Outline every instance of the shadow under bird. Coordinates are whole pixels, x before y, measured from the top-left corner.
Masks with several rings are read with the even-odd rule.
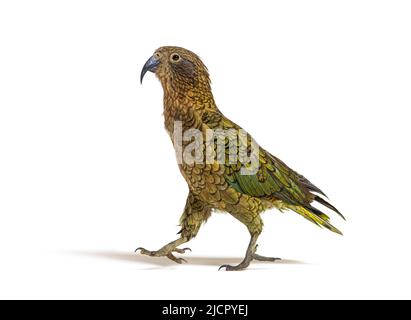
[[[156,251],[151,251],[141,248],[136,249],[143,254],[155,257],[166,257],[178,263],[183,263],[184,259],[176,257],[175,253],[184,253],[189,248],[177,248],[196,236],[201,226],[215,210],[227,212],[246,226],[251,237],[243,262],[237,265],[224,265],[219,268],[229,271],[246,269],[252,260],[275,262],[278,258],[265,257],[257,254],[257,240],[263,229],[263,221],[259,215],[267,209],[292,210],[317,225],[339,234],[343,234],[329,222],[331,218],[312,205],[316,202],[336,212],[344,219],[340,212],[320,195],[325,196],[323,192],[306,178],[290,168],[283,162],[259,146],[257,155],[258,167],[253,174],[242,174],[243,163],[229,160],[208,163],[200,162],[189,163],[183,162],[179,163],[179,168],[189,187],[189,191],[184,211],[180,219],[180,237]],[[198,56],[192,52],[180,47],[167,46],[157,49],[145,64],[141,73],[141,82],[148,71],[155,73],[161,83],[164,93],[164,110],[165,126],[176,149],[186,146],[189,142],[179,141],[174,136],[176,122],[180,123],[183,131],[195,129],[205,135],[207,130],[225,130],[241,130],[241,127],[225,117],[217,107],[213,97],[208,70]],[[238,155],[244,151],[240,143],[233,151]],[[226,144],[225,153],[233,152],[230,144]],[[205,144],[201,148],[208,148]]]

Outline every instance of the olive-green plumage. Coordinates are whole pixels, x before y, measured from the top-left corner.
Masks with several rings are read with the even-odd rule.
[[[241,171],[243,164],[238,160],[234,164],[226,156],[224,162],[200,163],[180,163],[179,168],[189,187],[189,192],[185,209],[180,221],[181,227],[181,237],[157,251],[150,251],[140,248],[141,252],[153,256],[165,256],[179,263],[185,260],[174,257],[173,252],[184,253],[185,249],[178,249],[177,246],[188,241],[196,235],[202,225],[210,216],[213,210],[225,211],[243,223],[249,229],[251,240],[245,258],[238,266],[222,265],[227,270],[240,270],[246,268],[252,260],[275,261],[277,258],[266,258],[256,254],[257,239],[264,227],[260,214],[267,209],[274,208],[281,210],[291,209],[315,224],[340,234],[342,233],[329,222],[329,217],[311,204],[316,201],[341,215],[338,210],[317,194],[325,195],[322,191],[301,175],[291,169],[283,162],[269,153],[260,146],[258,153],[258,169],[254,174],[244,175]],[[162,85],[164,93],[164,109],[165,127],[175,145],[174,126],[177,121],[182,124],[182,130],[197,129],[205,136],[210,129],[217,133],[221,128],[225,132],[238,132],[241,128],[223,115],[215,104],[210,85],[208,70],[197,55],[185,49],[177,47],[160,47],[147,62],[143,69],[141,79],[147,71],[155,72]],[[243,149],[241,142],[234,151],[237,156],[250,150]],[[181,142],[174,148],[184,148],[189,142]],[[226,155],[233,152],[226,143]],[[205,143],[202,149],[206,150]]]

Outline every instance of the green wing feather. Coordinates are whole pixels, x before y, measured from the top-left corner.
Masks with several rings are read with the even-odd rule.
[[[312,201],[316,201],[336,212],[343,218],[342,214],[333,206],[325,200],[314,193],[325,195],[322,191],[303,176],[292,170],[283,162],[260,147],[259,152],[259,168],[255,175],[245,175],[241,174],[242,165],[239,161],[234,164],[230,164],[226,156],[225,171],[224,177],[229,185],[236,190],[241,193],[260,198],[281,200],[286,207],[298,213],[315,224],[326,228],[337,233],[342,234],[340,231],[329,223],[329,217],[324,213],[311,205]],[[217,125],[226,129],[234,129],[238,130],[242,128],[221,115],[219,121],[215,121],[213,126]],[[238,145],[237,156],[241,151]],[[228,143],[225,148],[229,148]],[[230,153],[226,150],[226,155]]]

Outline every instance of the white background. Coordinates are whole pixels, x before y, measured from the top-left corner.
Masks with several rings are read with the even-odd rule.
[[[232,298],[264,299],[285,298],[410,298],[410,191],[411,23],[411,4],[407,1],[156,1],[1,1],[0,9],[0,298]],[[284,261],[276,264],[254,263],[247,271],[238,273],[218,272],[218,265],[241,261],[249,240],[247,229],[229,215],[215,213],[190,246],[194,252],[187,254],[188,265],[177,265],[163,258],[155,259],[134,255],[133,250],[138,246],[156,249],[176,237],[178,219],[184,207],[187,187],[177,168],[171,143],[163,127],[161,86],[152,74],[147,74],[143,87],[138,82],[140,68],[158,46],[179,45],[198,53],[207,65],[212,77],[214,94],[219,108],[253,135],[260,144],[326,191],[332,201],[347,217],[346,223],[333,214],[333,222],[345,233],[342,237],[316,227],[292,212],[282,214],[274,210],[264,214],[265,228],[260,240],[259,253],[282,257]]]

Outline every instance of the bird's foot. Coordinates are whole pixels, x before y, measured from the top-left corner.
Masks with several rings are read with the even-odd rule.
[[[269,262],[274,262],[282,259],[280,258],[269,257],[261,256],[255,253],[251,255],[251,257],[250,261],[248,261],[249,259],[247,258],[242,262],[238,265],[234,266],[228,265],[222,265],[219,269],[219,270],[224,269],[227,271],[240,271],[246,269],[249,265],[252,259],[253,260]]]
[[[253,259],[253,253],[249,252],[248,251],[243,261],[239,264],[235,266],[229,265],[228,264],[220,266],[219,271],[222,269],[224,269],[227,271],[240,271],[246,269],[250,264],[250,263]]]
[[[173,254],[173,252],[183,254],[187,251],[191,251],[191,249],[189,248],[182,248],[184,249],[176,248],[167,248],[167,246],[166,246],[161,249],[156,251],[151,251],[147,250],[144,248],[140,247],[135,250],[136,254],[139,250],[141,254],[146,255],[153,257],[166,257],[175,262],[180,264],[184,262],[188,262],[185,259],[176,257]]]
[[[280,260],[281,260],[281,258],[269,257],[262,256],[257,254],[254,254],[253,257],[253,259],[258,261],[273,262]]]
[[[249,265],[249,263],[245,263],[243,262],[238,265],[234,266],[226,264],[219,267],[221,268],[217,269],[220,271],[220,270],[225,269],[225,271],[238,271],[245,270]]]
[[[262,256],[256,253],[256,252],[258,245],[255,245],[253,248],[251,243],[249,248],[244,259],[240,264],[236,266],[226,265],[222,265],[219,269],[219,270],[224,269],[227,271],[238,271],[246,269],[250,264],[252,260],[262,261],[269,262],[274,262],[278,260],[282,260],[280,258],[268,257]]]

